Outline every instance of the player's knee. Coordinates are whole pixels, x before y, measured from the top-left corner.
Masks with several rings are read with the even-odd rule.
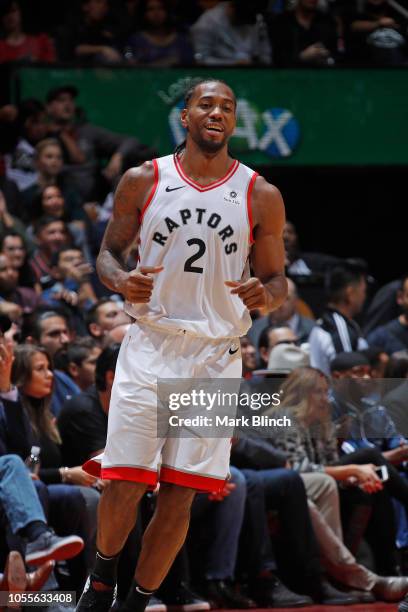
[[[177,514],[179,515],[184,512],[189,513],[193,501],[196,494],[196,490],[190,488],[184,487],[170,483],[161,483],[158,498],[158,510],[162,509],[170,514],[171,513]]]
[[[109,484],[104,492],[104,494],[111,496],[115,499],[120,499],[122,504],[127,504],[131,506],[136,505],[140,500],[146,491],[148,485],[144,483],[126,481],[112,480]]]

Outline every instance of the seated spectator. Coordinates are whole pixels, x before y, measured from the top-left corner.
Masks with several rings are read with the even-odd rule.
[[[355,60],[373,65],[397,65],[405,63],[407,56],[407,44],[406,27],[400,14],[390,6],[386,0],[364,0],[364,10],[354,15],[351,22],[349,35],[350,57]]]
[[[260,365],[263,369],[267,367],[271,352],[274,347],[280,344],[297,344],[299,339],[292,329],[288,327],[272,327],[272,326],[264,329],[260,335],[258,346]]]
[[[61,247],[71,244],[72,240],[65,222],[54,217],[50,216],[43,216],[36,221],[33,227],[33,231],[37,247],[31,260],[30,265],[36,280],[40,284],[43,289],[51,286],[56,279],[53,277],[51,260],[53,253],[57,252]]]
[[[92,260],[85,230],[84,215],[78,215],[83,218],[75,218],[75,214],[67,208],[63,194],[60,188],[56,185],[47,185],[38,195],[31,208],[31,213],[34,226],[38,219],[44,216],[48,216],[52,217],[56,220],[60,220],[65,223],[76,247],[82,249],[88,260]],[[33,226],[28,226],[26,233],[28,238],[34,241],[34,231]]]
[[[122,324],[125,325],[130,323],[130,317],[123,311],[123,303],[121,306],[115,301],[110,298],[100,298],[87,312],[85,316],[86,320],[86,324],[88,332],[98,343],[102,348],[104,343],[104,337],[115,328]]]
[[[4,36],[0,41],[0,63],[9,62],[40,62],[51,63],[55,61],[55,52],[53,44],[47,34],[29,35],[24,31],[22,15],[20,3],[15,0],[7,0],[2,3],[0,15],[1,22],[1,26]]]
[[[330,66],[335,64],[337,52],[337,33],[336,22],[331,16],[320,11],[318,7],[318,0],[297,0],[294,9],[276,17],[271,23],[271,40],[273,48],[275,64],[280,67],[311,66]]]
[[[284,303],[276,310],[265,316],[261,317],[254,321],[248,333],[249,337],[256,347],[258,346],[259,338],[262,332],[265,328],[273,326],[278,327],[288,327],[292,329],[298,339],[299,343],[303,343],[308,342],[309,335],[315,324],[314,321],[296,312],[296,309],[298,297],[295,283],[290,279],[288,279],[288,294]]]
[[[63,166],[63,152],[60,144],[57,139],[47,138],[37,144],[35,152],[35,158],[37,173],[36,181],[33,185],[22,192],[22,199],[24,204],[25,218],[31,220],[40,216],[40,208],[41,201],[39,197],[48,186],[58,186],[64,198],[67,218],[68,222],[72,220],[83,221],[86,217],[81,205],[81,199],[78,193],[71,188],[67,186],[62,174]],[[44,214],[55,214],[50,211]]]
[[[264,64],[271,64],[271,50],[266,30],[266,25],[261,13],[265,3],[259,0],[248,2],[244,0],[230,0],[218,4],[213,8],[205,11],[191,28],[191,32],[195,54],[195,59],[198,64],[226,66]]]
[[[363,308],[366,297],[366,269],[361,260],[347,260],[340,266],[334,268],[331,273],[328,282],[329,301],[325,312],[311,332],[309,340],[310,346],[311,365],[321,370],[327,375],[330,371],[330,362],[337,353],[348,351],[359,351],[369,347],[360,329],[354,318]]]
[[[90,281],[89,276],[93,269],[91,265],[85,262],[81,249],[67,246],[53,254],[51,261],[51,266],[53,277],[56,281],[54,285],[43,291],[42,295],[43,301],[53,307],[63,307],[67,305],[70,306],[71,316],[76,318],[75,327],[77,331],[85,333],[85,328],[82,324],[83,319],[82,314],[84,310],[88,309],[97,301]]]
[[[395,465],[400,471],[394,473],[390,476],[401,492],[398,501],[393,499],[396,512],[396,523],[397,529],[396,540],[398,548],[405,549],[408,545],[407,501],[404,497],[408,491],[408,485],[405,481],[406,474],[403,468],[408,458],[408,440],[402,433],[407,431],[406,425],[402,430],[397,430],[396,426],[387,410],[384,406],[375,384],[368,384],[370,367],[368,360],[364,355],[357,353],[339,353],[331,363],[333,383],[331,402],[333,409],[333,417],[336,421],[341,423],[341,438],[344,439],[341,448],[344,453],[350,453],[354,450],[376,448],[380,451],[389,464]]]
[[[18,285],[18,270],[13,266],[9,257],[4,254],[0,254],[0,314],[6,314],[12,321],[17,322],[20,320],[23,313],[32,313],[39,305],[44,304],[43,300],[33,289],[26,287],[22,287]]]
[[[129,63],[156,66],[167,66],[190,65],[193,61],[193,51],[190,43],[186,35],[176,30],[171,17],[170,8],[165,0],[142,0],[139,11],[140,32],[133,34],[127,41],[125,52],[125,58]]]
[[[94,384],[95,376],[95,369],[97,360],[102,351],[95,341],[89,337],[85,337],[74,340],[74,342],[69,344],[67,348],[63,351],[58,352],[54,360],[55,367],[63,371],[71,378],[81,391],[86,391],[90,386]]]
[[[298,596],[290,592],[278,581],[253,578],[260,569],[263,576],[272,576],[277,567],[271,569],[270,530],[265,525],[264,508],[278,513],[279,535],[274,541],[278,555],[278,570],[291,587],[305,593],[309,593],[315,601],[328,605],[349,605],[353,603],[374,601],[370,592],[381,579],[357,564],[331,526],[334,522],[341,534],[339,511],[331,507],[338,502],[337,490],[329,478],[318,474],[308,475],[307,483],[309,492],[313,491],[322,508],[321,513],[307,498],[305,489],[306,479],[293,470],[285,468],[286,456],[265,439],[240,438],[232,447],[231,463],[240,467],[246,478],[248,491],[247,506],[252,519],[244,524],[245,534],[258,551],[263,550],[262,558],[257,558],[251,545],[244,548],[251,564],[250,577],[255,599],[263,607],[295,607],[308,604],[300,601]],[[320,557],[325,568],[332,577],[345,586],[356,591],[341,593],[330,585],[322,571]],[[386,595],[392,597],[391,589]],[[265,583],[269,588],[265,593]],[[266,563],[269,571],[265,571]]]
[[[286,453],[293,468],[302,473],[326,473],[338,482],[349,483],[339,489],[345,532],[345,541],[351,543],[349,528],[353,519],[353,507],[363,502],[372,508],[367,528],[367,520],[354,525],[352,529],[352,551],[356,549],[364,532],[373,550],[377,572],[382,575],[395,574],[395,531],[393,525],[393,510],[389,498],[394,495],[402,499],[407,498],[408,486],[401,478],[393,466],[384,459],[377,449],[361,449],[340,458],[337,449],[337,443],[331,421],[328,400],[328,379],[319,371],[312,368],[298,368],[289,375],[282,387],[284,399],[278,410],[292,417],[292,426],[273,437],[273,444]],[[373,594],[385,599],[384,590],[390,589],[389,596],[400,580],[376,575],[372,589]],[[382,483],[375,471],[375,465],[386,465],[389,470],[389,480]],[[337,568],[344,549],[338,536],[338,544],[332,552],[338,557]],[[357,569],[355,559],[348,553],[348,564],[352,563],[354,569],[349,567],[350,575]],[[404,578],[400,584],[401,590],[408,590],[408,579]],[[363,568],[359,565],[359,575],[363,576]],[[341,535],[341,524],[335,531]]]
[[[243,372],[243,378],[251,378],[252,373],[256,367],[256,351],[255,347],[250,340],[248,336],[245,336],[240,338],[242,360]]]
[[[104,178],[112,184],[122,171],[125,157],[132,157],[135,166],[137,162],[154,157],[153,151],[137,141],[135,138],[113,132],[85,121],[77,120],[77,109],[75,101],[78,92],[76,88],[68,85],[50,90],[47,95],[47,110],[51,123],[50,129],[53,136],[59,139],[63,148],[66,165],[64,171],[68,183],[80,194],[84,201],[91,200],[95,198],[100,160],[108,158],[108,162],[103,171]]]
[[[37,170],[35,166],[35,146],[43,139],[47,136],[48,128],[44,104],[35,99],[26,99],[19,105],[17,119],[15,126],[17,141],[12,151],[5,155],[6,175],[9,180],[14,181],[20,191],[27,189],[35,183],[37,179]],[[23,214],[24,210],[22,207],[18,214]]]
[[[405,275],[401,281],[399,289],[397,293],[396,300],[399,307],[402,311],[401,315],[382,326],[376,328],[367,335],[367,340],[369,344],[380,348],[390,355],[398,351],[408,349],[408,275]]]
[[[109,10],[108,0],[81,0],[81,15],[77,21],[61,32],[62,42],[60,46],[62,59],[70,61],[76,60],[93,65],[114,64],[121,61],[122,57],[118,49],[120,44],[118,26]]]
[[[27,253],[27,249],[24,238],[20,234],[13,230],[9,230],[2,236],[0,236],[0,253],[7,255],[11,261],[11,265],[18,271],[18,285],[26,287],[34,288],[37,293],[40,293],[41,289],[35,278],[31,268],[28,262]]]
[[[79,529],[79,534],[84,536],[85,547],[92,546],[92,541],[95,537],[96,512],[100,494],[90,486],[95,483],[95,479],[84,472],[80,466],[68,467],[63,465],[61,453],[61,438],[49,408],[53,383],[53,374],[50,359],[45,349],[31,345],[22,345],[16,348],[11,375],[11,381],[18,389],[19,401],[15,406],[16,412],[20,408],[24,412],[26,444],[39,446],[41,450],[40,458],[41,464],[38,474],[41,481],[47,484],[51,503],[54,507],[54,527],[61,534],[74,523]],[[71,566],[71,575],[78,590],[82,587],[86,573],[85,558],[83,554],[76,564]],[[22,431],[20,436],[22,448],[24,443]]]
[[[61,310],[51,309],[42,307],[30,316],[26,318],[23,324],[21,332],[21,341],[36,345],[37,344],[45,348],[52,360],[58,351],[66,349],[73,335],[67,316]],[[80,389],[66,373],[55,369],[53,379],[53,387],[51,405],[51,412],[57,416],[63,403],[66,399],[78,394]]]
[[[334,421],[342,421],[341,432],[346,443],[344,452],[350,452],[359,448],[368,448],[377,447],[388,461],[394,465],[399,465],[408,459],[408,441],[397,429],[389,414],[382,404],[378,395],[374,394],[375,386],[366,383],[369,378],[370,367],[368,359],[364,354],[356,352],[338,353],[330,365],[332,377],[335,382],[332,389],[331,404]]]

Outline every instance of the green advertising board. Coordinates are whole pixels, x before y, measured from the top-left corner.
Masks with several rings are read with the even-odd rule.
[[[155,147],[161,155],[168,154],[184,136],[179,120],[183,92],[193,79],[210,75],[227,81],[235,91],[238,100],[236,133],[231,141],[231,151],[248,165],[335,165],[408,164],[408,74],[406,70],[305,70],[219,69],[208,72],[204,69],[172,69],[122,68],[110,69],[22,68],[15,74],[20,98],[35,97],[45,100],[46,92],[52,87],[68,84],[76,85],[80,91],[78,102],[91,122],[117,131],[134,135],[141,141]]]

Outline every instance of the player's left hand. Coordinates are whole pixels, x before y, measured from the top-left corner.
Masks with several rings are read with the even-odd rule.
[[[232,288],[231,295],[238,295],[249,310],[258,309],[263,309],[267,307],[268,296],[266,288],[258,278],[253,277],[246,281],[225,281],[225,285]]]

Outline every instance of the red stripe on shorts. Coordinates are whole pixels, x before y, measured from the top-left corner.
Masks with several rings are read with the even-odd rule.
[[[156,486],[158,478],[157,472],[141,468],[131,467],[110,467],[108,468],[102,468],[101,473],[101,478],[109,480],[119,480],[145,483],[151,486]]]
[[[218,492],[223,490],[225,485],[225,479],[218,479],[180,471],[176,469],[168,467],[162,467],[160,473],[160,481],[170,483],[203,491],[210,492]]]

